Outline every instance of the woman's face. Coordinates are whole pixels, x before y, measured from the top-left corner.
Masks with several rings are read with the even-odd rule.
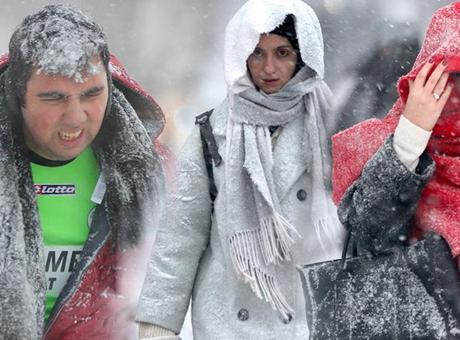
[[[247,60],[248,67],[252,80],[256,87],[268,94],[276,93],[292,78],[295,70],[297,59],[297,54],[287,38],[274,34],[262,34],[258,44]]]

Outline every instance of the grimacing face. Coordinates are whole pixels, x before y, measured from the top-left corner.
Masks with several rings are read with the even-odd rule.
[[[62,76],[37,73],[35,69],[27,83],[24,104],[22,111],[24,123],[24,132],[26,144],[30,150],[43,157],[50,160],[69,160],[75,158],[88,146],[93,142],[101,127],[108,100],[108,90],[107,75],[102,63],[98,74],[85,74],[85,82],[77,82],[72,79]]]
[[[276,93],[293,77],[297,60],[297,54],[287,38],[274,34],[261,34],[259,42],[254,51],[249,57],[247,61],[248,68],[253,82],[257,88],[268,94]]]

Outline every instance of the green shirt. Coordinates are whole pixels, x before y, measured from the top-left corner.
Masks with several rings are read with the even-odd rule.
[[[88,236],[91,216],[96,204],[91,199],[99,174],[99,167],[92,150],[88,148],[74,160],[63,165],[51,166],[31,163],[33,182],[36,194],[39,214],[43,234],[45,249],[45,258],[47,286],[45,318],[47,319],[59,295],[74,267]]]

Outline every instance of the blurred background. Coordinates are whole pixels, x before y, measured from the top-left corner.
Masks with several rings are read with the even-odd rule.
[[[67,3],[75,5],[94,18],[105,29],[111,50],[125,65],[129,73],[149,91],[159,103],[167,117],[168,125],[161,140],[174,150],[178,149],[193,126],[194,116],[217,105],[225,97],[226,85],[224,81],[222,56],[225,25],[245,0],[115,0],[68,0],[64,1],[28,0],[1,0],[3,5],[0,15],[0,51],[6,51],[11,33],[24,17],[49,3]],[[326,59],[326,79],[335,96],[334,130],[342,129],[373,115],[380,116],[386,113],[395,96],[395,79],[407,71],[412,63],[427,24],[434,10],[449,3],[445,0],[309,0],[308,2],[317,13],[323,27]]]
[[[46,4],[65,3],[75,5],[94,18],[105,29],[111,51],[120,59],[130,73],[159,103],[167,118],[167,127],[161,137],[162,141],[174,150],[179,149],[194,123],[194,116],[219,104],[226,94],[226,86],[223,73],[223,43],[225,26],[236,11],[245,1],[241,0],[82,0],[51,1],[39,0],[20,1],[16,0],[1,0],[2,8],[0,15],[0,51],[7,51],[9,39],[14,29],[26,15],[36,11]],[[441,0],[308,0],[316,12],[322,25],[325,45],[326,79],[335,96],[333,123],[336,131],[372,116],[382,117],[389,110],[396,97],[395,80],[410,69],[432,13],[438,8],[452,1]],[[181,336],[185,340],[192,339],[188,320]]]

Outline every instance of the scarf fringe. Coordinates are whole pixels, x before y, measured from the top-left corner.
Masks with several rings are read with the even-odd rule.
[[[281,291],[275,278],[269,274],[265,273],[260,269],[252,264],[251,261],[255,261],[255,263],[259,263],[258,259],[252,247],[248,243],[254,242],[258,236],[253,231],[248,231],[246,236],[241,237],[240,242],[230,242],[231,248],[231,258],[238,277],[250,285],[251,289],[258,298],[269,303],[271,307],[279,312],[284,320],[289,320],[295,313],[291,306],[289,305]],[[248,255],[252,259],[244,259],[244,255]],[[246,253],[242,256],[241,252]]]
[[[261,255],[265,265],[276,264],[291,260],[291,249],[295,242],[294,237],[301,238],[297,231],[285,218],[280,215],[275,213],[274,215],[263,219],[258,229],[238,232],[230,237],[230,246],[236,262],[235,268],[240,272],[247,271],[246,260],[251,266],[260,267],[260,260],[256,250],[260,250]]]
[[[328,250],[331,246],[335,246],[340,245],[343,239],[344,235],[344,229],[341,224],[337,217],[332,216],[328,216],[318,220],[313,223],[314,225],[315,232],[321,246],[324,250]]]
[[[261,222],[260,234],[261,234],[260,244],[263,258],[266,265],[271,264],[278,264],[278,263],[291,260],[290,254],[292,246],[295,242],[294,238],[289,234],[291,233],[300,238],[300,236],[294,227],[282,216],[276,213],[272,217],[264,218]]]
[[[279,214],[275,215],[262,220],[259,228],[255,230],[243,231],[237,233],[231,236],[230,241],[231,258],[235,270],[240,278],[250,284],[251,288],[257,297],[267,302],[282,315],[283,319],[287,320],[295,313],[287,302],[280,289],[274,277],[264,272],[260,269],[261,265],[261,260],[257,254],[261,254],[264,265],[277,264],[283,261],[291,261],[291,249],[295,241],[291,233],[301,238],[293,226]]]

